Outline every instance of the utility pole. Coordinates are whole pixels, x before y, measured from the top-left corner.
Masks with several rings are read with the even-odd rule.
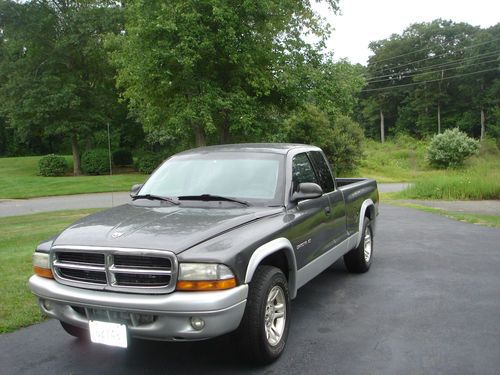
[[[444,77],[444,70],[442,70],[441,75],[441,79],[439,83],[439,87],[438,102],[438,110],[437,114],[438,120],[438,134],[442,133],[441,132],[441,109],[440,105],[441,93],[441,84]]]
[[[482,142],[485,136],[485,116],[484,109],[485,108],[481,107],[481,130],[480,139]]]
[[[481,102],[481,113],[480,111],[481,117],[481,128],[480,139],[482,142],[485,136],[485,116],[483,104]],[[484,94],[484,82],[481,82],[481,94],[483,100]]]
[[[384,121],[384,115],[382,109],[380,109],[380,129],[381,139],[381,143],[383,143],[385,142],[385,138]]]

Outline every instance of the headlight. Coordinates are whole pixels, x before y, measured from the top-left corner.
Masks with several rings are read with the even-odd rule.
[[[234,274],[229,267],[221,264],[189,263],[180,263],[179,268],[179,273],[177,285],[177,290],[194,291],[199,291],[222,290],[232,288],[236,286],[236,279]]]
[[[33,270],[36,275],[47,278],[53,278],[53,275],[50,266],[50,259],[49,254],[45,253],[38,252],[34,252],[32,258]]]

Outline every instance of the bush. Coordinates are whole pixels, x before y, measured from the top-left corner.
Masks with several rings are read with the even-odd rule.
[[[463,165],[465,159],[479,152],[479,142],[469,137],[457,128],[445,131],[441,134],[436,135],[433,137],[427,150],[427,159],[432,166],[439,168],[455,167]]]
[[[146,174],[151,174],[161,163],[164,159],[161,154],[156,153],[148,152],[143,154],[138,158],[136,168],[140,172]]]
[[[287,132],[287,141],[308,144],[312,144],[322,148],[337,174],[354,170],[360,163],[363,157],[363,153],[362,149],[364,138],[363,130],[358,124],[348,117],[343,115],[335,116],[329,116],[314,105],[306,105],[295,113],[285,121],[285,128]]]
[[[133,164],[133,157],[132,153],[128,150],[123,149],[119,149],[112,154],[112,157],[114,165],[119,166],[128,166]]]
[[[48,155],[44,156],[39,160],[38,165],[38,174],[42,176],[52,177],[55,176],[63,176],[68,168],[68,164],[65,158],[61,156],[53,154]]]
[[[98,175],[104,174],[108,174],[110,170],[109,159],[109,155],[108,150],[104,149],[92,149],[94,150],[89,150],[84,153],[81,160],[81,166],[82,170],[85,174]]]

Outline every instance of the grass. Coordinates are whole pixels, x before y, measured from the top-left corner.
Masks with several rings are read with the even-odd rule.
[[[463,168],[442,170],[432,169],[425,160],[426,150],[426,142],[403,138],[389,141],[383,144],[373,141],[367,141],[365,158],[360,167],[354,175],[373,178],[380,182],[413,182],[413,186],[393,196],[392,198],[407,199],[475,200],[492,199],[500,199],[500,154],[497,148],[490,142],[485,142],[479,155],[467,160]]]
[[[82,217],[100,210],[92,209],[86,210],[62,211],[4,218],[0,218],[0,290],[2,291],[0,307],[0,333],[10,332],[22,327],[42,321],[44,318],[40,312],[33,296],[27,286],[27,281],[32,273],[31,257],[37,243],[52,236],[73,222]]]
[[[494,227],[500,228],[500,216],[496,215],[488,215],[480,214],[464,213],[452,212],[444,210],[437,208],[420,205],[406,202],[403,202],[382,197],[385,203],[405,207],[416,209],[427,212],[436,213],[447,217],[456,220],[469,223]]]
[[[0,199],[27,198],[46,196],[65,195],[87,193],[119,191],[128,191],[133,184],[143,182],[147,176],[136,173],[119,174],[111,176],[81,176],[47,177],[37,176],[38,164],[39,156],[26,157],[0,158]],[[71,157],[66,157],[72,166]]]

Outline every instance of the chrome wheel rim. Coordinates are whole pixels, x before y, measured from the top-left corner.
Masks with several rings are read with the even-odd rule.
[[[369,262],[371,257],[372,251],[372,242],[371,229],[367,226],[365,230],[364,243],[364,254],[365,262]]]
[[[286,320],[286,305],[285,294],[282,288],[276,285],[270,291],[268,295],[267,300],[264,319],[265,319],[265,327],[266,339],[271,346],[275,346],[278,345],[282,338],[284,332]]]

